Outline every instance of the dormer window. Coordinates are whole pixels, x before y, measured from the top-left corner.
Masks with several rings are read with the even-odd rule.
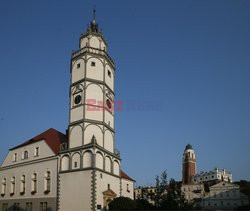
[[[39,147],[36,147],[35,150],[34,156],[39,156]]]
[[[28,151],[26,150],[25,152],[24,150],[23,159],[28,159]]]
[[[96,65],[96,63],[92,61],[91,64],[92,67],[95,67]]]

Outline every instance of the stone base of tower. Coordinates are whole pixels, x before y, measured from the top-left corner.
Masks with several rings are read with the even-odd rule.
[[[96,199],[95,201],[96,205],[95,207],[100,210],[100,209],[107,208],[110,201],[111,201],[116,197],[120,197],[121,195],[121,179],[119,176],[115,176],[101,171],[100,170],[96,170]]]
[[[87,211],[100,210],[104,208],[108,208],[108,204],[116,197],[121,196],[122,186],[122,182],[120,177],[99,170],[95,170],[91,169],[93,170],[75,171],[76,172],[61,173],[59,177],[59,186],[58,209],[60,211]]]

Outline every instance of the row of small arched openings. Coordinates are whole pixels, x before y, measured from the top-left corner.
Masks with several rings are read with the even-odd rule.
[[[77,153],[63,155],[61,158],[60,167],[61,171],[77,170],[78,169],[90,168],[94,167],[113,174],[118,175],[120,174],[120,166],[119,161],[115,159],[110,159],[112,158],[108,155],[103,155],[103,153],[99,151],[94,154],[89,150],[86,151],[82,153],[76,152]]]

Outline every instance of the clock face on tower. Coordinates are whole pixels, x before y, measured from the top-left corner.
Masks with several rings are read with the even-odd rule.
[[[77,95],[74,99],[74,102],[76,105],[80,103],[82,98],[81,99],[81,95]]]

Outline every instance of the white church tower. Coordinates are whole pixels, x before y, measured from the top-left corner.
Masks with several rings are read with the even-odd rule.
[[[128,186],[124,188],[121,177],[120,166],[120,156],[118,152],[115,148],[114,139],[114,111],[113,107],[114,97],[114,89],[115,69],[113,61],[107,52],[107,44],[97,24],[94,11],[93,19],[88,27],[86,32],[80,36],[79,46],[79,50],[72,53],[70,74],[71,72],[70,93],[70,109],[68,133],[69,141],[68,146],[65,145],[61,147],[58,185],[58,210],[63,211],[77,211],[100,210],[108,206],[109,201],[116,197],[123,195],[122,193]]]

